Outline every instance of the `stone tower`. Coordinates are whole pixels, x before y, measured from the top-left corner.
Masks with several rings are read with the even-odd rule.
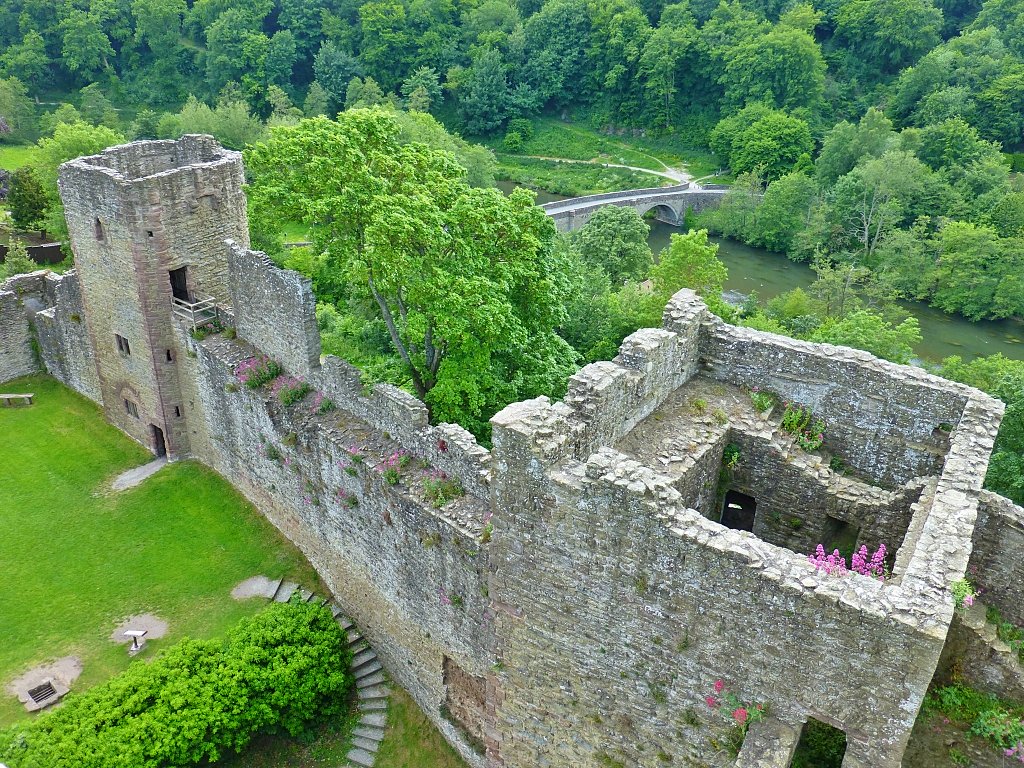
[[[221,148],[211,136],[187,135],[176,141],[147,141],[124,145],[66,163],[60,168],[59,183],[93,345],[103,407],[108,419],[158,455],[180,456],[188,452],[187,404],[182,401],[178,367],[179,344],[175,326],[208,318],[215,303],[223,303],[228,297],[226,239],[249,244],[241,155]]]

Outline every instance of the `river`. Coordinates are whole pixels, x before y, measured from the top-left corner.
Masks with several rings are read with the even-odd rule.
[[[935,363],[952,354],[968,359],[999,353],[1013,359],[1024,360],[1024,322],[1013,320],[972,322],[958,315],[950,315],[920,302],[905,302],[903,306],[918,319],[923,339],[915,348],[915,356]],[[746,295],[755,290],[761,299],[765,300],[797,287],[807,288],[816,277],[809,266],[791,261],[784,255],[753,247],[725,238],[711,238],[719,247],[719,256],[730,272],[724,288]],[[652,220],[649,242],[655,255],[667,246],[671,234],[680,232],[678,227]],[[538,205],[566,198],[544,192],[537,192]],[[514,186],[506,181],[497,185],[507,193]]]

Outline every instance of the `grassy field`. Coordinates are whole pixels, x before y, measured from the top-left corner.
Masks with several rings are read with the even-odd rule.
[[[672,183],[669,179],[639,171],[578,163],[562,163],[503,154],[498,154],[498,179],[512,181],[527,187],[569,197],[639,188],[660,186]]]
[[[664,185],[674,183],[667,178],[634,170],[602,167],[603,162],[650,170],[683,169],[697,179],[715,176],[722,168],[719,159],[708,151],[687,147],[671,136],[659,137],[634,136],[630,134],[609,135],[596,130],[583,123],[568,122],[551,117],[532,120],[534,134],[515,155],[505,152],[501,135],[483,141],[495,151],[499,163],[498,178],[559,195],[574,196]],[[712,180],[718,183],[728,183],[733,179],[724,173]],[[557,163],[556,159],[580,161],[575,163]]]
[[[16,145],[0,144],[0,169],[12,171],[31,162],[37,150],[34,145]]]
[[[46,376],[32,376],[4,384],[5,391],[35,392],[34,406],[0,409],[0,527],[0,558],[7,588],[0,593],[0,618],[4,636],[0,648],[0,683],[4,684],[36,664],[68,654],[82,659],[84,672],[74,687],[77,691],[107,679],[130,664],[124,646],[109,642],[109,634],[129,614],[155,613],[171,624],[167,638],[149,641],[143,660],[184,636],[203,638],[217,637],[244,616],[254,614],[266,604],[261,600],[235,601],[228,594],[236,583],[254,574],[284,576],[320,591],[318,576],[299,551],[287,541],[220,476],[193,461],[170,464],[136,488],[114,494],[109,483],[119,472],[149,460],[151,455],[104,421],[98,407]],[[459,759],[406,693],[394,686],[390,723],[378,767],[465,768]],[[341,765],[357,714],[335,723],[326,723],[304,740],[263,737],[225,766],[300,768]],[[15,698],[5,693],[0,699],[0,727],[28,716]]]
[[[149,611],[170,622],[168,637],[150,642],[145,656],[184,636],[213,637],[262,606],[259,600],[238,602],[229,597],[232,586],[254,574],[289,577],[316,586],[316,574],[301,555],[220,476],[191,461],[171,464],[138,487],[115,495],[108,484],[119,472],[149,460],[149,454],[103,420],[96,406],[47,377],[33,377],[5,384],[6,390],[35,392],[35,406],[0,410],[0,526],[0,555],[7,587],[0,594],[4,638],[0,646],[0,679],[4,684],[37,663],[66,655],[79,655],[84,667],[78,689],[105,680],[129,664],[124,647],[110,642],[109,635],[124,618]],[[26,715],[13,697],[3,696],[0,725]]]

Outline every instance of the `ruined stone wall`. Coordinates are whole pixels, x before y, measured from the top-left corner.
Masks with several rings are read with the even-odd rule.
[[[200,459],[230,479],[285,534],[302,549],[339,602],[373,644],[390,674],[410,693],[472,765],[482,765],[482,758],[469,744],[486,740],[479,721],[455,725],[456,713],[465,713],[465,702],[446,683],[446,677],[479,678],[485,687],[493,662],[493,623],[489,606],[485,525],[489,515],[489,498],[469,493],[438,511],[424,495],[424,479],[437,470],[414,451],[395,486],[387,484],[381,471],[388,456],[409,448],[378,427],[341,408],[319,413],[313,393],[298,405],[285,408],[266,389],[254,392],[239,383],[231,371],[238,362],[258,352],[245,341],[214,336],[198,343],[182,332],[179,341],[190,349],[182,361],[192,449]],[[470,731],[471,739],[465,739],[460,728]]]
[[[496,477],[495,559],[503,563],[492,582],[492,593],[505,609],[499,613],[498,632],[505,698],[500,714],[507,732],[502,751],[507,765],[602,765],[602,759],[643,766],[715,764],[725,759],[729,719],[703,702],[718,678],[746,702],[768,704],[777,718],[798,725],[810,715],[843,727],[851,743],[847,753],[869,765],[896,766],[941,648],[943,640],[893,616],[891,601],[907,599],[859,575],[843,580],[822,577],[802,558],[742,532],[728,530],[676,505],[678,496],[666,480],[610,451],[598,452],[586,465],[570,464],[546,477],[542,439],[534,444],[526,426],[543,407],[527,403],[501,416],[494,432],[496,460],[511,470]]]
[[[0,284],[0,382],[44,370],[66,385],[95,401],[100,398],[95,366],[77,274],[73,271],[60,276],[43,270],[28,274],[15,276]]]
[[[717,320],[709,322],[702,337],[701,355],[708,376],[732,383],[771,390],[786,400],[808,406],[827,423],[825,448],[841,457],[845,464],[887,486],[898,486],[915,477],[938,474],[948,442],[948,427],[955,427],[966,402],[966,394],[954,385],[916,369],[882,361],[865,352],[828,345],[814,344],[729,325]]]
[[[831,551],[830,536],[831,520],[845,523],[859,530],[857,545],[866,545],[873,552],[883,543],[891,554],[900,547],[911,520],[911,506],[920,496],[924,480],[912,480],[895,491],[887,491],[833,471],[822,464],[821,457],[791,448],[787,452],[778,438],[766,438],[738,429],[730,431],[730,441],[740,447],[740,458],[735,470],[728,472],[727,487],[749,494],[757,500],[757,515],[754,533],[766,541],[803,553],[812,553],[819,542]]]
[[[969,575],[972,582],[983,590],[982,598],[985,602],[998,608],[1005,618],[1019,626],[1024,626],[1024,510],[1006,498],[987,491],[982,493],[977,525],[974,533]]]
[[[36,272],[12,277],[0,284],[0,383],[37,372],[42,368],[33,346],[34,340],[29,318],[32,311],[25,303],[35,301],[40,309],[45,295],[44,272]]]
[[[231,241],[228,245],[229,284],[230,300],[237,333],[250,341],[267,355],[279,361],[293,375],[307,377],[319,366],[321,347],[315,312],[315,301],[309,279],[295,272],[277,269],[264,253],[251,251]]]
[[[99,403],[101,396],[78,274],[73,270],[63,275],[48,274],[46,278],[47,302],[50,306],[34,315],[33,320],[42,360],[48,373],[66,385],[94,401]]]

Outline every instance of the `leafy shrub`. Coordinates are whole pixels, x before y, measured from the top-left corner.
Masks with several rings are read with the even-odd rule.
[[[234,370],[235,376],[250,389],[257,389],[272,381],[282,374],[283,370],[279,363],[265,356],[248,358],[237,365]]]
[[[458,478],[452,478],[440,471],[435,471],[422,481],[425,494],[435,507],[440,508],[451,501],[464,495],[464,490]]]
[[[804,450],[810,452],[818,449],[822,445],[826,426],[823,420],[814,417],[810,409],[790,403],[786,403],[781,425],[783,430],[793,435],[796,443]]]
[[[350,652],[339,627],[325,607],[298,602],[276,605],[239,623],[222,641],[182,640],[149,664],[137,662],[115,678],[80,695],[70,694],[63,706],[29,723],[22,723],[0,733],[0,758],[13,768],[73,765],[79,768],[151,768],[215,761],[228,752],[242,750],[257,733],[283,731],[295,736],[302,734],[312,719],[339,711],[352,680],[348,673]]]
[[[530,141],[534,136],[534,129],[531,121],[524,118],[516,118],[509,121],[508,126],[508,133],[514,132],[519,134],[524,142]]]
[[[510,131],[506,133],[503,142],[503,147],[507,152],[515,154],[522,151],[524,144],[522,136],[517,131]]]
[[[301,379],[294,377],[281,375],[277,377],[272,384],[272,393],[277,396],[282,404],[287,406],[302,401],[312,389],[310,385]]]

